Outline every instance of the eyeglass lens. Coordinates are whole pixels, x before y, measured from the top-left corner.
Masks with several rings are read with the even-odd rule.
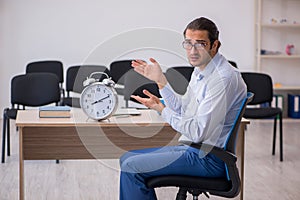
[[[193,47],[198,50],[204,49],[207,45],[207,43],[205,42],[197,42],[194,44],[193,44],[189,41],[183,41],[183,42],[182,44],[184,49],[191,50],[192,48]]]

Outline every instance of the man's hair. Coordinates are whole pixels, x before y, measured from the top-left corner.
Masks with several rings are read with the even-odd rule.
[[[185,38],[187,29],[192,30],[201,30],[201,31],[205,30],[207,31],[209,35],[208,35],[211,45],[212,45],[215,40],[218,40],[219,36],[219,32],[217,27],[214,22],[211,21],[211,20],[204,17],[199,17],[201,18],[198,18],[189,23],[183,33]],[[220,45],[220,41],[218,47],[218,49]]]

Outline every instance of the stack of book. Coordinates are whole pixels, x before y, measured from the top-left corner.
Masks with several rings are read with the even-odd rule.
[[[70,118],[71,116],[70,110],[71,112],[71,110],[69,106],[44,106],[39,108],[39,117],[42,118]]]

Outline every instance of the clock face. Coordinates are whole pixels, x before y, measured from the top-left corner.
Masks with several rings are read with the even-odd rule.
[[[116,93],[114,89],[108,86],[107,86],[100,82],[97,82],[92,84],[88,86],[82,91],[80,101],[81,107],[86,114],[91,118],[98,120],[100,119],[104,119],[110,117],[116,109],[117,107],[117,97]]]

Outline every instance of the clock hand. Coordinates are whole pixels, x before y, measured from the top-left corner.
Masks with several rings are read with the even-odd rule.
[[[102,102],[104,99],[109,98],[109,95],[105,97],[96,101],[90,104],[93,105],[97,103]]]

